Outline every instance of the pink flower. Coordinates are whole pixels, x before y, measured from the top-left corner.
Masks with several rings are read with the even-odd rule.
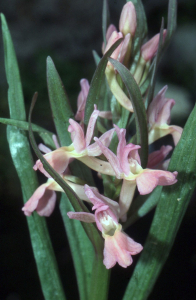
[[[100,149],[96,142],[90,145],[91,140],[93,135],[95,124],[100,111],[95,108],[90,118],[87,129],[86,136],[84,136],[84,131],[81,125],[72,119],[69,119],[70,127],[69,125],[68,130],[71,134],[71,138],[73,143],[67,147],[61,147],[54,151],[48,153],[43,156],[55,170],[57,172],[60,174],[63,174],[69,163],[70,159],[76,158],[76,159],[88,156],[98,156],[102,153]],[[113,128],[102,135],[100,138],[103,144],[109,146],[112,136],[114,132]],[[39,169],[45,176],[50,177],[48,173],[44,170],[43,165],[39,159],[36,163],[33,170]]]
[[[167,85],[165,87],[161,89],[157,95],[154,98],[149,106],[147,114],[148,118],[149,126],[149,144],[153,143],[155,141],[160,138],[169,134],[173,136],[174,143],[176,146],[181,136],[183,130],[181,127],[173,125],[168,125],[170,122],[170,118],[171,110],[175,103],[174,99],[165,98],[165,93],[167,89]]]
[[[144,169],[141,166],[140,158],[138,153],[139,145],[130,144],[126,145],[126,141],[125,137],[126,131],[125,129],[120,129],[118,126],[114,125],[118,136],[119,142],[116,155],[109,149],[101,143],[100,139],[94,138],[99,146],[102,152],[108,160],[115,173],[116,177],[123,180],[122,188],[121,190],[119,202],[120,208],[120,217],[124,222],[126,219],[126,214],[131,204],[134,194],[136,186],[137,185],[139,193],[143,195],[150,193],[158,185],[171,185],[177,182],[176,178],[177,172],[172,173],[167,171],[158,170]]]
[[[68,214],[69,218],[76,219],[85,222],[96,222],[97,227],[102,233],[103,238],[105,239],[104,253],[104,258],[103,262],[107,269],[112,268],[118,261],[118,264],[125,268],[132,264],[132,259],[131,255],[134,255],[142,251],[143,247],[138,243],[134,241],[123,232],[122,231],[122,226],[118,223],[119,219],[119,215],[120,211],[118,203],[102,195],[97,192],[92,190],[88,185],[85,185],[85,192],[87,196],[93,205],[92,210],[95,210],[95,214],[88,213],[82,212],[69,212]]]
[[[23,210],[25,215],[30,216],[35,210],[41,216],[50,216],[52,213],[54,209],[56,201],[56,195],[55,191],[60,192],[64,192],[64,191],[52,178],[48,179],[46,183],[39,186],[29,200],[27,201],[22,209]],[[77,177],[73,176],[61,176],[64,180],[73,190],[78,196],[80,199],[89,202],[89,200],[84,191],[84,185],[82,185],[75,183],[79,180]],[[97,188],[93,187],[90,188],[94,191],[97,191]]]

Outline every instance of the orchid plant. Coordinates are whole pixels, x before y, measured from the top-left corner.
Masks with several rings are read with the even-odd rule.
[[[175,101],[164,96],[168,87],[164,87],[154,96],[154,90],[157,68],[160,58],[170,41],[176,27],[176,0],[169,0],[167,29],[162,24],[160,32],[148,40],[146,18],[141,0],[126,1],[119,18],[119,28],[108,22],[108,10],[107,1],[103,0],[103,32],[102,57],[93,52],[97,67],[90,84],[87,79],[80,79],[81,90],[78,95],[75,117],[52,59],[47,57],[47,80],[49,97],[56,130],[56,135],[31,122],[31,114],[38,94],[34,94],[29,120],[26,122],[20,75],[12,42],[5,18],[1,14],[5,54],[5,65],[7,80],[9,85],[8,96],[10,111],[10,119],[1,119],[1,122],[8,125],[8,140],[12,157],[20,179],[23,192],[24,205],[21,209],[27,217],[35,258],[42,288],[45,299],[66,299],[62,285],[44,217],[49,217],[57,204],[56,192],[62,193],[59,206],[73,257],[80,299],[85,300],[107,299],[110,269],[115,267],[116,263],[123,268],[131,268],[136,255],[142,253],[122,299],[146,299],[152,289],[170,250],[183,215],[192,193],[187,185],[193,190],[196,184],[194,167],[196,163],[190,151],[196,151],[193,146],[196,142],[193,138],[196,115],[195,108],[190,116],[184,129],[175,125],[170,125],[170,114]],[[146,244],[142,246],[136,232],[134,240],[124,232],[127,227],[140,217],[140,209],[144,210],[143,216],[157,205],[157,207]],[[33,167],[29,144],[25,130],[29,130],[30,141],[38,158]],[[47,179],[46,183],[38,186],[35,172],[41,172]],[[174,142],[164,146],[162,137],[171,134]],[[35,131],[44,141],[37,146],[34,137]],[[156,260],[157,253],[164,254],[160,261]],[[167,239],[167,246],[160,248]],[[181,158],[189,156],[189,162]],[[156,140],[161,140],[157,149]],[[172,150],[173,156],[167,157]]]

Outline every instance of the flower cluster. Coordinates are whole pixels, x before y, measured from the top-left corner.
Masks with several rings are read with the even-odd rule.
[[[166,171],[169,160],[163,161],[172,149],[170,145],[164,146],[149,154],[147,168],[142,168],[139,152],[141,146],[126,142],[127,130],[114,124],[101,135],[94,136],[95,128],[99,117],[109,120],[113,118],[111,111],[100,111],[95,104],[85,135],[84,122],[85,109],[90,86],[86,79],[81,79],[81,89],[77,101],[78,109],[74,119],[69,119],[69,130],[72,142],[70,146],[60,147],[56,144],[57,149],[52,151],[44,146],[40,146],[45,158],[55,171],[59,173],[64,181],[72,188],[81,199],[93,204],[92,210],[96,213],[76,212],[68,212],[69,218],[89,223],[95,222],[104,239],[104,263],[107,269],[112,267],[118,262],[123,268],[132,264],[132,256],[142,251],[142,246],[134,241],[122,231],[122,226],[119,221],[125,222],[135,193],[136,188],[141,195],[150,194],[157,185],[165,186],[175,184],[177,180],[177,172]],[[102,51],[104,55],[119,38],[124,39],[111,55],[130,69],[132,50],[135,32],[137,27],[137,18],[135,8],[132,2],[128,2],[123,8],[120,18],[119,27],[119,33],[113,23],[108,27],[106,38],[106,46],[103,42]],[[180,139],[182,128],[170,124],[170,113],[175,101],[164,96],[168,87],[164,87],[153,99],[146,111],[148,123],[148,140],[150,144],[166,135],[172,134],[175,146]],[[107,175],[117,179],[121,186],[117,201],[110,199],[99,193],[96,187],[90,187],[79,179],[70,174],[69,165],[75,158],[100,175]],[[34,166],[34,170],[40,170],[49,180],[38,188],[23,208],[25,215],[30,216],[35,209],[40,216],[49,216],[53,211],[56,200],[55,190],[63,192],[61,187],[53,180],[45,170],[39,159]],[[157,51],[159,40],[159,33],[141,47],[138,62],[133,74],[139,88],[144,81],[152,60]],[[109,61],[105,71],[108,84],[113,95],[122,107],[133,113],[133,107],[123,88],[121,80],[118,73]],[[111,141],[117,135],[118,143],[116,152],[111,146]],[[162,33],[165,39],[166,30]]]

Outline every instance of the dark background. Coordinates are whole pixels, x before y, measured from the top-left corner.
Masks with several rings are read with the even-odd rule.
[[[101,24],[102,0],[74,0],[34,0],[30,1],[20,0],[11,0],[0,2],[0,11],[5,14],[12,36],[20,68],[26,107],[28,112],[32,96],[35,91],[39,92],[38,102],[34,111],[33,118],[34,122],[50,130],[54,131],[48,99],[45,73],[47,55],[51,56],[62,79],[74,110],[76,109],[76,101],[79,90],[79,79],[84,78],[91,80],[95,67],[92,52],[94,48],[101,56],[102,34]],[[19,181],[10,157],[8,145],[6,141],[6,129],[4,125],[0,125],[0,143],[1,147],[0,156],[0,180],[1,184],[0,199],[0,299],[13,300],[33,299],[42,300],[43,298],[31,248],[26,220],[21,210],[23,205]],[[195,80],[196,76],[196,21],[195,17],[196,5],[196,0],[180,0],[178,4],[178,27],[172,42],[160,64],[156,90],[158,90],[168,83],[168,97],[173,97],[177,104],[173,111],[172,123],[183,126],[196,98]],[[193,197],[185,216],[168,260],[149,299],[176,299],[180,300],[189,299],[196,299],[195,281],[196,277],[196,244],[195,239],[196,217],[196,205]],[[47,219],[65,290],[68,299],[78,299],[74,274],[69,271],[73,268],[70,253],[59,212],[57,207],[51,217]],[[159,31],[162,16],[167,17],[167,1],[145,0],[144,2],[149,28],[149,38]],[[134,256],[134,264],[126,270],[117,266],[112,270],[109,299],[120,300],[138,257]],[[7,87],[4,68],[2,37],[0,43],[0,117],[10,117],[7,102]],[[130,235],[137,241],[143,244],[147,235],[153,216],[153,211],[129,229]],[[111,20],[117,27],[121,9],[125,2],[121,0],[109,1]]]

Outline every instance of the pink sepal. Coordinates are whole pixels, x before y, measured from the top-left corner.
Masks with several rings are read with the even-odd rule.
[[[88,223],[92,223],[95,222],[95,218],[94,214],[82,212],[68,212],[67,214],[70,219],[74,219],[84,222]]]
[[[109,148],[105,147],[99,139],[95,137],[94,140],[96,141],[100,148],[102,152],[105,156],[113,169],[115,173],[117,178],[121,178],[123,171],[120,165],[119,159],[117,157]]]
[[[136,30],[137,22],[136,12],[134,4],[130,1],[129,0],[123,7],[120,18],[119,23],[119,29],[123,34],[124,35],[128,34],[126,33],[131,33],[132,36],[134,36]]]
[[[106,35],[106,40],[107,42],[114,31],[117,31],[117,28],[114,26],[116,25],[110,24],[107,30]]]
[[[99,109],[98,111],[96,105],[94,105],[94,110],[90,117],[89,122],[87,127],[86,138],[86,147],[88,147],[90,143],[93,136],[95,126],[97,118],[98,118],[99,114]]]
[[[133,255],[137,254],[142,251],[143,247],[138,243],[137,243],[123,232],[119,231],[121,230],[116,230],[115,234],[113,236],[109,236],[109,235],[105,236],[104,255],[104,260],[103,262],[107,269],[109,269],[113,267],[116,263],[116,262],[121,266],[125,268],[132,264],[132,259],[131,255]]]
[[[86,184],[84,187],[85,193],[86,195],[93,205],[93,208],[91,209],[95,210],[101,207],[102,206],[108,206],[111,211],[112,211],[115,216],[116,220],[118,219],[120,212],[119,206],[117,202],[110,199],[102,195],[97,191],[94,189],[93,189]]]
[[[79,153],[84,150],[86,146],[86,142],[84,137],[84,133],[83,129],[80,124],[79,124],[75,121],[73,119],[69,119],[70,126],[69,124],[68,130],[71,134],[71,138],[74,146],[74,149]]]
[[[117,59],[119,62],[123,63],[125,56],[127,52],[128,47],[130,40],[131,36],[129,32],[128,35],[127,33],[122,43],[122,45],[119,52]]]
[[[172,99],[169,99],[165,98],[165,94],[168,88],[167,86],[164,86],[158,93],[154,98],[149,106],[147,114],[148,118],[148,121],[151,126],[155,124],[155,123],[160,125],[163,124],[168,124],[170,120],[170,115],[171,109],[175,103],[176,102]],[[166,108],[163,107],[166,105]],[[169,102],[167,101],[170,100]]]
[[[181,137],[182,131],[183,133],[183,128],[182,128],[178,126],[172,125],[169,127],[173,130],[172,131],[171,133],[174,141],[175,147],[179,141]]]
[[[157,51],[159,43],[160,34],[157,34],[147,42],[141,47],[141,54],[144,59],[146,62],[151,60],[153,58]],[[166,28],[163,32],[163,42],[164,40],[167,32]]]
[[[168,171],[156,170],[145,169],[141,174],[137,176],[136,181],[139,192],[142,195],[148,194],[158,185],[166,186],[167,185],[171,185],[177,182],[177,180],[176,178],[178,173],[176,172],[171,173],[171,172]]]
[[[80,80],[81,90],[78,96],[77,103],[77,107],[78,109],[75,116],[75,120],[79,121],[83,121],[84,120],[84,116],[86,101],[88,95],[89,89],[90,88],[89,83],[87,79],[82,79]]]
[[[117,156],[119,160],[121,168],[126,175],[128,175],[130,171],[130,168],[128,158],[130,159],[133,156],[134,159],[136,156],[139,161],[140,163],[140,160],[137,149],[142,148],[138,145],[135,145],[131,143],[127,145],[126,144],[126,138],[125,140],[126,130],[124,129],[120,129],[118,126],[114,125],[114,126],[116,130],[119,141],[117,149]],[[132,154],[133,152],[133,155]]]
[[[107,43],[110,37],[115,30],[117,33],[117,28],[114,26],[116,25],[110,24],[107,30],[106,35],[106,43]],[[102,48],[102,52],[104,55],[105,48],[106,46],[103,41]]]
[[[110,143],[113,136],[113,134],[115,130],[116,129],[111,129],[109,130],[102,135],[100,136],[99,141],[101,141],[101,142],[104,146],[108,147]],[[102,152],[98,144],[96,142],[92,144],[87,147],[87,152],[89,156],[97,156],[101,155]]]
[[[33,213],[32,212],[36,210],[39,215],[42,216],[50,216],[54,209],[56,201],[56,193],[52,190],[49,189],[51,184],[49,183],[45,183],[38,187],[34,193],[28,201],[27,201],[22,209],[23,210],[25,215],[28,216],[29,216]]]
[[[173,146],[168,145],[166,146],[162,146],[160,149],[160,150],[155,151],[149,154],[148,159],[148,161],[147,168],[153,169],[151,168],[156,168],[156,166],[162,162],[173,148],[171,147]]]
[[[110,120],[112,120],[112,112],[110,111],[100,111],[99,113],[99,117],[104,118]]]
[[[51,152],[52,150],[46,146],[42,143],[41,142],[38,146],[39,150],[44,153],[46,154],[47,153]]]
[[[57,173],[62,174],[65,170],[67,167],[69,163],[69,158],[66,152],[63,147],[51,152],[44,155],[44,157],[52,167]],[[51,177],[45,170],[40,160],[37,160],[36,163],[33,168],[35,171],[39,169],[45,176],[49,178]]]
[[[123,34],[121,32],[113,31],[107,43],[104,53],[105,54],[114,43],[121,38],[123,38]],[[122,43],[120,43],[120,44],[114,51],[111,56],[113,59],[117,59],[121,48],[122,47]]]

